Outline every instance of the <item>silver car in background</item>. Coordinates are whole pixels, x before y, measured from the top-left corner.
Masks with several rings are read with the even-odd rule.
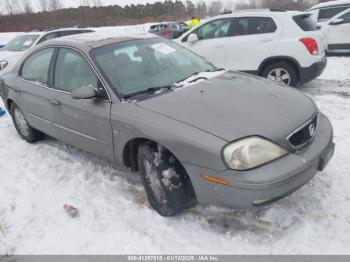
[[[48,41],[27,54],[0,83],[1,96],[13,119],[15,127],[22,138],[31,143],[40,139],[46,134],[82,149],[91,152],[134,171],[139,171],[151,206],[162,216],[174,215],[198,203],[221,205],[236,208],[253,208],[268,204],[284,197],[307,183],[318,171],[323,170],[333,155],[334,147],[332,126],[327,117],[318,110],[314,102],[300,91],[278,85],[262,78],[225,70],[217,67],[183,47],[163,38],[145,35],[139,36],[114,37],[90,33]]]

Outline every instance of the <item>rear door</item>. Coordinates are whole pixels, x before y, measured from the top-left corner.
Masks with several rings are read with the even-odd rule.
[[[227,43],[229,36],[233,19],[231,18],[221,18],[219,19],[213,20],[206,23],[195,30],[192,33],[197,35],[198,41],[194,43],[189,43],[187,40],[188,36],[182,39],[182,44],[196,53],[204,57],[216,65],[220,67],[226,67],[227,63]]]
[[[51,74],[52,87],[55,91],[51,101],[53,105],[53,114],[54,122],[53,124],[56,129],[57,137],[61,140],[80,148],[107,158],[114,161],[113,152],[113,143],[112,130],[110,120],[111,103],[102,82],[91,65],[83,54],[74,49],[68,48],[60,48],[58,52],[56,62]],[[91,86],[98,90],[99,97],[94,99],[82,99],[80,100],[71,98],[71,92],[80,86]]]
[[[52,120],[53,120],[51,99],[52,101],[52,92],[48,86],[48,76],[51,60],[52,62],[55,50],[54,48],[46,48],[35,53],[25,60],[19,73],[19,77],[16,79],[14,88],[19,89],[19,105],[29,122],[33,127],[50,135],[54,136],[54,131],[52,127]]]
[[[347,9],[347,10],[334,17],[334,18],[330,20],[328,27],[328,38],[329,50],[350,50],[350,9]]]
[[[257,71],[260,65],[264,60],[272,55],[277,42],[280,38],[282,31],[281,26],[277,26],[277,21],[270,17],[260,16],[245,16],[235,18],[232,30],[231,37],[228,38],[227,47],[228,45],[227,56],[228,61],[227,66],[231,70],[250,71]]]

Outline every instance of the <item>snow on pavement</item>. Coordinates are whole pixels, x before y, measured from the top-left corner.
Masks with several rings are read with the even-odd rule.
[[[336,149],[334,157],[325,171],[319,173],[305,186],[290,196],[270,206],[258,213],[214,207],[196,207],[178,216],[164,219],[149,207],[144,191],[135,174],[120,171],[104,160],[52,139],[46,139],[33,145],[28,144],[20,139],[15,130],[8,114],[0,119],[0,254],[169,254],[181,253],[214,254],[350,254],[350,204],[350,167],[348,160],[350,141],[350,101],[347,96],[341,95],[350,91],[350,82],[343,81],[339,88],[339,81],[327,80],[317,80],[305,86],[303,90],[311,94],[322,111],[329,116],[334,126]],[[345,58],[331,57],[329,62],[337,67],[340,74],[346,75],[350,69],[350,62],[345,68]],[[63,210],[63,203],[71,204],[80,210],[80,218],[71,219]],[[333,87],[340,92],[332,93]]]
[[[332,57],[328,59],[328,63],[326,68],[324,72],[319,78],[320,79],[331,80],[346,81],[350,81],[350,75],[349,71],[350,65],[350,56],[346,57]]]

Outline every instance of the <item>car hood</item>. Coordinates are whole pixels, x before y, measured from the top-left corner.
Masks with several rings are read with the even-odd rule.
[[[15,52],[9,51],[3,50],[5,51],[0,51],[0,61],[5,60],[10,61],[8,62],[13,61],[15,60],[18,61],[18,60],[25,52],[23,51],[19,52]]]
[[[145,109],[185,123],[228,141],[233,141],[248,136],[256,135],[265,137],[287,148],[286,137],[313,116],[317,109],[315,103],[308,97],[301,92],[295,89],[275,84],[268,80],[259,77],[251,76],[243,73],[227,72],[212,79],[200,82],[192,86],[180,89],[144,100],[136,102],[137,105]]]

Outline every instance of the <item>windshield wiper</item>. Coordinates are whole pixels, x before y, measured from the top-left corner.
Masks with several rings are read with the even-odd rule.
[[[200,72],[194,72],[194,73],[185,78],[178,81],[173,84],[173,86],[178,87],[180,86],[177,84],[179,84],[194,76],[198,75]]]
[[[125,99],[139,95],[144,94],[153,94],[160,90],[164,90],[164,89],[168,90],[172,88],[174,86],[172,85],[166,85],[168,86],[155,87],[151,87],[144,90],[132,93],[125,95],[123,95],[124,100]]]
[[[213,69],[208,69],[204,71],[206,72],[216,72],[223,71],[226,69],[224,68],[217,68]]]
[[[189,76],[185,78],[174,83],[174,87],[179,87],[183,86],[183,84],[179,84],[185,82],[187,80],[192,77],[201,74],[199,73],[208,72],[216,72],[226,70],[223,68],[216,68],[214,69],[208,69],[204,71],[200,72],[195,72]],[[188,83],[192,83],[197,81],[200,80],[206,80],[209,78],[204,76],[200,76],[196,78],[189,81]]]

